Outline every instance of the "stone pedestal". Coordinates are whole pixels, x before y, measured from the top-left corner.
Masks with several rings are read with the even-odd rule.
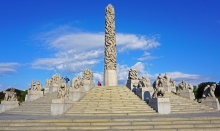
[[[153,98],[149,100],[149,105],[160,114],[170,114],[171,113],[171,109],[170,102],[169,98]]]
[[[149,99],[151,99],[154,92],[154,91],[153,87],[144,87],[142,88],[137,88],[136,91],[136,95],[140,97],[140,98],[148,103],[149,103]]]
[[[165,91],[170,92],[171,92],[171,86],[165,85],[164,86]]]
[[[25,98],[25,101],[30,102],[28,101],[32,101],[41,97],[43,97],[43,91],[38,91],[28,90],[28,93]]]
[[[86,93],[85,89],[83,88],[79,88],[77,89],[73,88],[69,88],[69,99],[75,102],[80,100]]]
[[[176,88],[175,86],[171,86],[171,92],[177,93]]]
[[[83,86],[84,90],[86,91],[90,91],[92,87],[93,89],[94,85],[94,82],[91,80],[83,80],[84,85]]]
[[[217,98],[209,97],[205,97],[207,98],[203,98],[201,99],[201,103],[215,108],[215,109],[220,110],[219,102]]]
[[[117,76],[117,71],[115,70],[105,70],[104,73],[104,86],[117,86],[118,85]]]
[[[49,93],[57,92],[58,88],[58,84],[54,84],[50,86],[49,89]]]
[[[54,99],[52,100],[51,109],[51,115],[56,116],[57,115],[61,115],[65,113],[70,107],[72,107],[74,102],[68,99]]]
[[[19,106],[19,101],[3,101],[5,100],[1,101],[0,109],[0,113],[5,112],[7,110],[9,110]]]
[[[126,86],[131,90],[131,91],[136,92],[136,89],[138,85],[139,80],[129,80],[131,79],[127,80]]]
[[[49,87],[45,87],[44,90],[44,94],[49,93]]]
[[[178,93],[180,96],[193,100],[195,99],[195,96],[192,90],[179,90]]]

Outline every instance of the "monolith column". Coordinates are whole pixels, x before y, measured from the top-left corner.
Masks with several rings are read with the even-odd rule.
[[[110,4],[106,7],[105,24],[105,58],[104,75],[104,85],[107,86],[117,86],[117,78],[116,61],[116,42],[115,25],[115,16],[114,7]]]

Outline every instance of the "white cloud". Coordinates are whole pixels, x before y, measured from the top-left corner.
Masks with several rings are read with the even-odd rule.
[[[71,31],[71,28],[67,26],[62,26],[57,29],[51,31],[44,34],[40,37],[44,44],[44,46],[55,51],[51,58],[39,58],[32,62],[32,67],[37,68],[49,70],[58,70],[63,71],[67,73],[74,73],[79,72],[87,68],[91,68],[98,63],[103,60],[104,56],[104,33],[100,32],[101,33],[95,33],[76,31]],[[117,33],[116,39],[117,49],[120,52],[132,50],[148,50],[156,47],[160,45],[156,37],[147,37],[143,35]]]
[[[15,62],[9,62],[5,63],[0,63],[0,75],[9,74],[7,73],[12,73],[16,72],[16,69],[19,65],[20,67],[20,64]]]
[[[117,33],[116,42],[118,46],[119,44],[119,52],[122,52],[128,50],[146,50],[150,49],[155,48],[158,46],[160,46],[160,43],[156,40],[159,38],[155,37],[149,37],[142,35],[129,34]]]
[[[145,53],[139,58],[138,59],[139,61],[148,60],[159,58],[159,57],[152,56],[151,53],[147,52],[143,52]]]

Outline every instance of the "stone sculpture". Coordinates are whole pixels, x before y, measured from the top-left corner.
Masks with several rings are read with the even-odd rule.
[[[179,86],[179,90],[193,90],[193,86],[191,84],[187,84],[183,79],[180,84],[179,82],[178,88]]]
[[[129,70],[128,79],[133,80],[138,80],[138,71],[135,69],[131,69]]]
[[[105,24],[105,49],[104,54],[105,52],[104,65],[104,85],[109,86],[117,86],[117,79],[116,62],[116,42],[115,25],[115,16],[114,7],[110,4],[106,7]]]
[[[67,84],[65,83],[61,83],[59,87],[58,88],[58,98],[61,99],[68,99],[69,95],[69,89]]]
[[[115,23],[114,8],[110,3],[106,8],[106,13],[105,20],[106,18],[105,25],[105,70],[116,70],[116,45],[115,28]]]
[[[54,85],[54,84],[57,85],[61,84],[63,81],[63,80],[59,74],[55,74],[52,76],[52,80],[51,84]]]
[[[40,81],[36,81],[36,82],[33,80],[32,79],[31,88],[30,90],[35,91],[41,91],[42,87],[42,85]]]
[[[176,82],[171,79],[170,80],[170,84],[173,88],[174,86],[175,88]]]
[[[78,76],[72,79],[72,88],[73,86],[76,90],[77,89],[81,87],[83,87],[84,83],[83,84],[83,80],[81,80],[80,76]]]
[[[179,90],[182,90],[186,89],[187,85],[185,81],[183,79],[180,84],[179,82],[178,88],[179,86]]]
[[[215,94],[214,93],[216,88],[216,84],[215,84],[210,85],[212,86],[208,85],[204,88],[203,94],[203,98],[210,97],[211,97],[215,98]]]
[[[165,93],[164,84],[164,80],[161,74],[159,74],[156,81],[155,81],[153,85],[154,87],[154,91],[155,89],[153,96],[153,98],[164,97]]]
[[[150,87],[150,80],[147,78],[143,76],[142,75],[142,79],[139,79],[138,88],[149,87]]]
[[[3,92],[5,95],[4,100],[7,101],[17,101],[17,95],[15,91],[15,88],[10,88],[10,91],[3,91]]]
[[[93,74],[91,70],[89,69],[85,69],[83,73],[83,78],[81,79],[86,80],[93,80]]]

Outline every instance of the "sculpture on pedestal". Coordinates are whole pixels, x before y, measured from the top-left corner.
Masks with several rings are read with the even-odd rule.
[[[69,95],[69,89],[66,83],[61,83],[61,84],[58,88],[58,98],[61,99],[68,99]]]
[[[36,82],[33,80],[32,79],[31,88],[30,90],[35,91],[41,91],[42,87],[42,85],[40,81],[36,81]]]
[[[216,88],[216,84],[215,84],[210,85],[212,86],[208,85],[204,88],[203,94],[203,98],[210,97],[211,97],[215,98],[215,94],[214,93]]]
[[[105,49],[104,54],[105,52],[104,65],[104,85],[109,86],[117,86],[117,79],[116,62],[116,42],[115,25],[115,16],[114,7],[110,4],[106,7],[105,22]]]
[[[76,89],[80,88],[81,86],[82,88],[84,84],[82,78],[81,80],[80,76],[76,76],[78,77],[74,77],[72,80],[72,87],[74,87]]]
[[[142,75],[142,79],[139,79],[139,82],[137,87],[139,88],[148,87],[146,88],[150,87],[150,80],[147,78],[143,76]]]
[[[59,74],[55,74],[52,76],[52,80],[51,84],[53,85],[54,84],[58,85],[62,83],[63,81],[63,80]]]
[[[179,83],[178,88],[179,86],[179,90],[193,90],[193,86],[191,84],[187,84],[183,79],[181,83]]]
[[[161,74],[159,74],[157,79],[154,83],[153,85],[155,90],[153,96],[153,98],[164,97],[165,93],[164,85],[164,81]]]
[[[15,91],[15,88],[10,88],[10,91],[3,91],[3,92],[5,95],[4,100],[7,101],[17,101],[17,95]]]
[[[135,69],[131,69],[129,70],[128,79],[133,80],[138,80],[138,71]]]
[[[93,74],[91,70],[89,69],[85,69],[83,72],[83,78],[81,79],[86,80],[93,80]]]

